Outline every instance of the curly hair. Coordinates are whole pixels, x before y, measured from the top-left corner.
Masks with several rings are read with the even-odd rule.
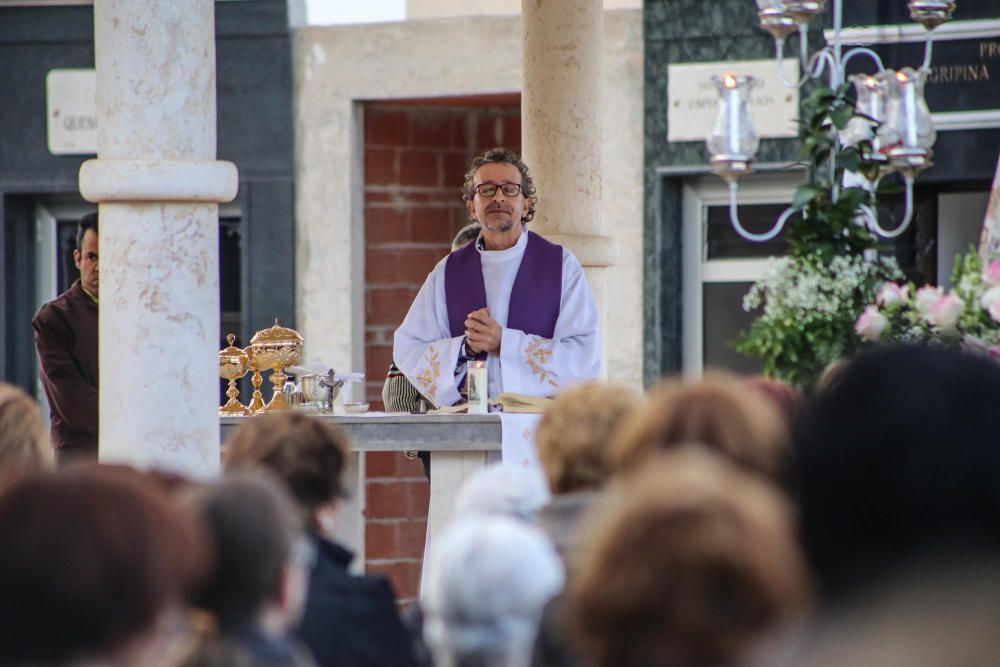
[[[806,562],[795,537],[792,512],[782,493],[766,481],[741,471],[713,453],[697,448],[682,448],[652,457],[636,473],[618,481],[607,498],[585,524],[586,541],[579,556],[579,571],[571,585],[570,632],[593,667],[690,667],[739,664],[756,643],[802,609],[811,595]]]
[[[466,173],[462,189],[462,199],[467,202],[473,200],[475,194],[474,183],[475,173],[484,165],[490,163],[504,163],[513,165],[518,169],[522,177],[521,190],[523,194],[529,201],[529,206],[522,219],[521,223],[529,223],[535,215],[537,202],[535,185],[527,166],[516,152],[502,147],[496,147],[487,150],[475,157]]]
[[[225,464],[227,470],[261,466],[270,470],[286,487],[296,502],[308,527],[316,528],[315,514],[317,509],[345,495],[342,477],[349,448],[349,436],[338,426],[300,414],[290,412],[265,415],[243,425],[226,441]]]
[[[562,391],[545,412],[536,431],[536,443],[539,459],[552,492],[558,494],[601,487],[609,475],[608,452],[614,434],[640,404],[641,396],[636,390],[624,385],[599,382],[591,382]]]
[[[0,383],[0,471],[15,467],[33,469],[44,469],[51,468],[53,464],[53,453],[50,445],[48,432],[37,404],[33,399],[18,387],[5,383]]]
[[[716,452],[745,469],[778,483],[786,481],[790,454],[789,427],[773,402],[760,392],[749,387],[737,376],[719,371],[709,371],[699,382],[687,382],[678,378],[667,380],[652,391],[644,409],[619,432],[612,450],[612,465],[615,471],[635,468],[651,453],[689,443],[698,443]]]

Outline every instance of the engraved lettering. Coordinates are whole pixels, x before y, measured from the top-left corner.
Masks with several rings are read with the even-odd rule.
[[[63,125],[66,130],[71,131],[85,131],[97,129],[97,119],[93,116],[70,116],[63,117]]]
[[[928,78],[928,83],[950,83],[983,82],[991,80],[990,70],[986,64],[976,64],[974,65],[949,65],[943,66],[932,71]]]
[[[978,47],[980,60],[989,59],[1000,57],[1000,41],[980,41]]]

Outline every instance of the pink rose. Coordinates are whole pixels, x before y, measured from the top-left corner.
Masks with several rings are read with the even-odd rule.
[[[982,276],[983,281],[993,286],[1000,286],[1000,260],[993,260],[987,267]]]
[[[907,301],[909,297],[908,293],[909,285],[901,285],[891,282],[885,282],[880,288],[876,299],[878,304],[884,306],[890,306]]]
[[[886,317],[880,313],[876,306],[868,305],[859,317],[855,325],[855,332],[863,339],[870,342],[877,342],[888,325],[888,321]]]
[[[926,318],[932,306],[942,298],[943,294],[940,288],[928,286],[924,286],[916,291],[914,302],[917,311]]]
[[[995,361],[1000,361],[1000,345],[996,345],[991,347],[987,350],[987,354],[989,358]]]
[[[980,299],[981,306],[987,311],[992,319],[996,322],[1000,322],[1000,287],[993,287],[985,292]]]
[[[931,306],[926,316],[928,322],[943,331],[954,331],[960,316],[965,307],[964,301],[953,293],[942,297]]]

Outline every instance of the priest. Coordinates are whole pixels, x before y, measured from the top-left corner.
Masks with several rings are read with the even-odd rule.
[[[439,408],[461,402],[469,365],[486,365],[489,398],[493,400],[502,393],[510,392],[549,397],[568,385],[596,378],[601,361],[596,303],[579,262],[570,251],[526,229],[536,210],[536,189],[527,167],[515,152],[495,147],[476,157],[466,175],[462,193],[472,221],[480,223],[482,230],[476,241],[442,259],[429,274],[394,337],[393,360],[414,386]]]

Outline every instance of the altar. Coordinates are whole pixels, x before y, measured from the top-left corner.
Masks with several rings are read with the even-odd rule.
[[[432,460],[428,517],[429,532],[433,536],[450,521],[455,497],[464,480],[487,464],[488,458],[499,458],[502,436],[501,418],[498,413],[479,415],[458,414],[442,415],[369,413],[360,415],[318,415],[313,418],[335,423],[350,434],[352,450],[345,469],[345,481],[351,497],[342,502],[337,537],[357,554],[355,565],[364,566],[364,511],[366,506],[365,489],[365,452],[430,451]],[[223,452],[226,440],[239,425],[251,421],[255,417],[220,417]]]

